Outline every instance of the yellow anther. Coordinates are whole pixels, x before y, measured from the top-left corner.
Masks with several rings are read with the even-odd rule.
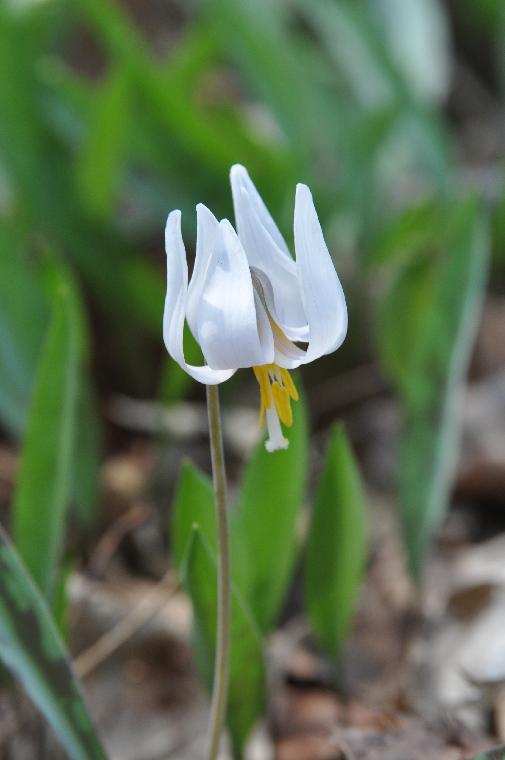
[[[260,407],[259,426],[261,430],[263,428],[265,412],[272,404],[272,395],[267,364],[262,366],[257,366],[253,367],[253,370],[260,387]]]
[[[283,424],[289,427],[292,425],[293,419],[289,394],[287,390],[284,386],[280,386],[278,382],[274,382],[272,385],[272,393],[274,402],[279,418]]]
[[[296,388],[294,383],[288,370],[284,368],[281,368],[281,375],[283,383],[287,390],[292,400],[296,401],[300,398]]]
[[[293,381],[288,371],[274,364],[256,366],[252,368],[256,378],[260,387],[260,402],[259,425],[261,430],[264,423],[266,410],[270,408],[274,405],[278,416],[281,421],[285,426],[290,427],[293,422],[293,416],[291,406],[291,399],[297,401],[299,396]]]

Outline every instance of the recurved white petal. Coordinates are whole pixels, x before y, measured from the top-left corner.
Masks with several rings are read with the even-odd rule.
[[[280,250],[283,255],[292,260],[289,250],[277,226],[250,177],[245,167],[239,164],[236,164],[231,167],[230,174],[230,179],[236,218],[237,231],[241,237],[241,226],[244,214],[247,214],[247,207],[244,208],[241,190],[245,190],[248,197],[248,203],[255,211],[260,221],[270,235],[273,241]]]
[[[347,310],[344,293],[325,242],[309,188],[305,185],[297,184],[294,223],[294,231],[297,269],[302,299],[309,327],[310,338],[303,364],[307,363],[325,354],[331,353],[341,345],[346,336],[348,320]]]
[[[205,205],[200,203],[196,206],[197,218],[197,235],[195,261],[192,276],[189,283],[186,310],[186,317],[190,328],[197,341],[199,340],[197,319],[198,309],[205,283],[211,257],[211,253],[214,249],[216,239],[220,234],[219,222],[211,211]]]
[[[172,358],[189,374],[197,381],[207,384],[217,384],[227,380],[234,374],[234,369],[218,370],[213,369],[206,365],[201,367],[186,364],[183,347],[183,332],[185,319],[188,284],[188,274],[186,254],[181,232],[181,211],[175,210],[168,217],[165,232],[165,242],[167,257],[167,288],[164,311],[163,324],[163,332],[165,345]]]
[[[291,256],[284,240],[244,167],[235,164],[230,173],[237,231],[247,256],[249,265],[267,278],[270,287],[263,286],[264,296],[269,312],[290,339],[303,341],[307,339],[307,323],[300,295],[295,262]]]
[[[210,253],[210,258],[196,314],[198,340],[208,364],[215,369],[242,368],[273,362],[273,341],[262,319],[260,336],[251,276],[246,255],[235,230],[227,220],[222,220],[219,225],[220,234],[215,237],[214,246]]]

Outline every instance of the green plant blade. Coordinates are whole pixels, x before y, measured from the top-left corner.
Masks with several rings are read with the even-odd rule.
[[[171,524],[171,545],[173,561],[178,572],[182,576],[185,557],[196,525],[204,539],[212,551],[216,552],[216,529],[213,486],[210,478],[201,472],[189,461],[185,461],[182,466],[175,494]]]
[[[130,120],[129,115],[129,82],[124,70],[118,67],[107,79],[98,92],[91,117],[87,136],[76,164],[76,176],[77,186],[84,208],[95,218],[108,218],[112,212],[117,196]]]
[[[106,756],[96,735],[77,681],[68,662],[66,651],[45,603],[25,569],[21,560],[4,531],[0,529],[0,656],[5,664],[21,682],[27,693],[45,716],[73,760],[105,760]]]
[[[306,608],[313,629],[326,651],[337,659],[350,622],[365,562],[367,541],[366,518],[363,490],[357,465],[343,429],[337,426],[332,433],[316,495],[309,531],[304,566],[304,584]]]
[[[294,404],[294,424],[288,432],[289,449],[270,453],[265,450],[264,443],[260,442],[246,468],[236,508],[232,514],[232,526],[237,548],[235,553],[243,555],[239,560],[246,576],[243,588],[254,615],[262,631],[267,632],[275,622],[285,597],[296,557],[297,543],[296,529],[304,494],[307,471],[307,425],[303,398]]]
[[[404,416],[404,430],[400,443],[399,494],[410,566],[415,577],[419,576],[429,540],[445,513],[456,462],[459,427],[458,401],[468,366],[485,284],[489,255],[487,227],[476,201],[470,198],[447,210],[445,227],[438,253],[413,262],[403,269],[384,303],[382,313],[380,344],[385,364],[401,393]]]
[[[35,379],[13,508],[13,536],[19,552],[38,586],[47,598],[51,598],[55,584],[64,528],[64,514],[69,502],[71,483],[70,478],[75,432],[78,377],[78,332],[76,322],[75,306],[70,289],[63,284],[55,296],[54,310]]]
[[[36,364],[37,353],[44,334],[44,326],[47,316],[47,307],[35,275],[28,266],[24,265],[19,254],[19,243],[15,234],[5,223],[0,226],[0,418],[12,433],[19,435],[25,423],[26,410],[31,389],[31,380]]]
[[[235,587],[232,593],[231,653],[227,720],[235,756],[240,757],[244,744],[264,706],[265,698],[265,674],[262,641],[256,625],[244,601]],[[193,532],[186,558],[185,571],[186,585],[192,600],[194,613],[194,633],[198,665],[206,682],[210,686],[212,682],[216,641],[217,606],[216,601],[217,577],[216,556],[196,527]]]

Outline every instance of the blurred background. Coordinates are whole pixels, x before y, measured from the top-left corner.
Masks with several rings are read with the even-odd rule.
[[[181,464],[188,458],[204,472],[210,471],[203,390],[166,356],[161,335],[165,274],[163,229],[168,211],[180,207],[189,259],[195,250],[195,204],[202,201],[219,217],[233,218],[228,176],[232,163],[244,163],[290,245],[296,181],[310,184],[328,244],[348,300],[350,328],[343,348],[298,373],[310,429],[308,457],[295,453],[278,477],[303,470],[296,527],[288,552],[293,555],[282,604],[269,631],[268,717],[256,738],[256,758],[276,757],[286,760],[350,757],[418,758],[468,758],[505,739],[505,573],[505,226],[503,97],[505,81],[505,10],[501,0],[114,0],[0,0],[0,517],[20,555],[51,605],[59,627],[77,659],[91,710],[112,757],[128,760],[199,757],[197,727],[205,728],[206,701],[189,648],[191,617],[189,599],[177,586],[169,522]],[[368,520],[365,576],[344,655],[339,654],[340,691],[335,691],[331,660],[308,633],[303,595],[303,538],[333,425],[342,420],[365,486]],[[252,373],[243,370],[221,388],[231,500],[238,494],[244,466],[258,442],[258,390]],[[40,738],[39,723],[12,683],[4,685],[0,716],[0,757],[58,757]],[[92,648],[103,634],[127,619],[109,648]],[[198,362],[198,350],[188,332],[185,355]],[[347,549],[360,540],[350,529]]]

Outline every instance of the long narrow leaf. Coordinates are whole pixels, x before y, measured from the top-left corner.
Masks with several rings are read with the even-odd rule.
[[[232,616],[229,694],[227,720],[236,757],[240,757],[245,742],[264,705],[265,697],[265,674],[262,642],[259,630],[238,590],[234,588],[232,594]],[[195,641],[198,663],[203,676],[210,688],[212,679],[216,642],[216,626],[217,616],[216,589],[217,579],[216,556],[196,527],[192,535],[186,559],[185,570],[186,584],[192,600],[195,619],[194,624]]]
[[[322,475],[319,483],[310,526],[304,570],[306,604],[310,621],[317,636],[327,651],[336,658],[340,651],[350,620],[363,570],[366,551],[366,521],[363,491],[358,470],[345,434],[342,428],[336,427],[332,434]]]
[[[129,96],[130,84],[123,68],[118,68],[107,79],[98,92],[91,117],[87,136],[76,164],[76,175],[77,187],[84,206],[95,218],[107,219],[112,212],[117,196],[130,121],[130,100]]]
[[[30,697],[45,716],[73,760],[105,760],[106,756],[96,735],[78,684],[71,670],[65,649],[45,603],[28,574],[21,560],[4,531],[0,529],[0,658],[19,680]]]
[[[53,315],[38,367],[30,409],[13,508],[13,533],[16,545],[35,581],[49,599],[54,590],[63,535],[65,510],[68,505],[71,486],[70,476],[75,430],[78,373],[78,334],[74,304],[70,290],[62,287],[56,297]]]
[[[429,252],[404,266],[383,304],[379,344],[385,365],[400,392],[404,413],[404,430],[399,448],[400,465],[399,478],[400,501],[411,568],[416,577],[420,573],[423,559],[430,537],[445,513],[456,461],[459,425],[458,403],[470,356],[484,288],[489,252],[486,226],[476,201],[471,199],[446,209],[446,224],[439,236],[439,250]]]
[[[269,630],[279,613],[287,591],[297,551],[297,521],[303,501],[307,470],[307,424],[302,398],[294,406],[294,425],[289,431],[289,449],[272,453],[266,452],[263,441],[259,444],[246,469],[238,500],[237,509],[232,515],[232,525],[238,551],[246,556],[239,560],[247,576],[245,591],[255,617],[264,633]]]
[[[474,340],[484,290],[489,254],[487,229],[477,204],[474,200],[462,204],[458,210],[455,234],[439,272],[432,305],[428,312],[416,349],[405,400],[405,430],[400,448],[400,497],[412,572],[418,576],[429,539],[445,514],[456,463],[460,424],[459,403]]]
[[[5,223],[0,229],[0,417],[3,423],[12,433],[19,435],[23,429],[31,390],[33,374],[36,366],[38,350],[42,339],[48,310],[43,295],[33,272],[22,262],[16,237]]]

